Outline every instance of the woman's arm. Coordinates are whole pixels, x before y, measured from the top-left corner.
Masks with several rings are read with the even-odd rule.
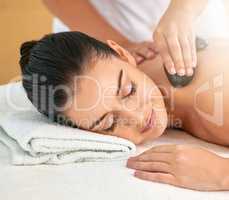
[[[223,187],[226,188],[224,189],[229,191],[229,158],[224,158],[225,162],[225,172],[223,172],[225,176],[224,175],[223,182]]]
[[[128,167],[136,170],[134,175],[139,178],[145,180],[164,183],[186,188],[203,191],[214,191],[229,190],[229,159],[221,157],[205,149],[198,147],[182,145],[165,145],[154,147],[147,151],[136,157],[129,159],[127,165]]]
[[[88,34],[100,40],[105,41],[109,39],[119,42],[120,44],[127,43],[127,39],[107,23],[106,21],[96,10],[90,3],[88,0],[43,0],[44,3],[52,13],[63,21],[70,29],[74,31],[75,30],[83,32]]]

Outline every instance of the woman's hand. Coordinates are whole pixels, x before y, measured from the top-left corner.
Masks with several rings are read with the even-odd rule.
[[[189,146],[181,145],[161,145],[163,146],[158,146],[146,151],[138,156],[130,158],[127,163],[127,167],[131,168],[136,170],[135,176],[141,179],[158,182],[164,183],[186,188],[197,190],[208,191],[225,190],[229,190],[228,181],[225,177],[229,177],[229,164],[228,159],[219,156],[213,153],[208,151],[201,148]]]
[[[197,64],[197,60],[195,40],[195,35],[193,27],[193,18],[190,13],[185,13],[181,11],[168,10],[161,19],[159,23],[154,32],[153,37],[155,44],[155,50],[158,51],[167,70],[171,74],[177,74],[181,76],[187,75],[192,77],[193,73],[193,69]]]
[[[142,63],[146,60],[149,60],[154,59],[157,54],[154,49],[155,49],[154,46],[153,42],[147,41],[146,42],[136,43],[129,43],[125,45],[125,44],[123,45],[131,54],[134,57],[137,64],[138,65]]]

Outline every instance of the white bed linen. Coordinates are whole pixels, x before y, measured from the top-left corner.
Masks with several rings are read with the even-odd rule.
[[[36,166],[14,166],[10,165],[10,155],[6,147],[0,143],[0,198],[4,200],[48,200],[52,199],[59,200],[109,200],[154,200],[213,200],[229,200],[229,192],[201,192],[189,190],[163,184],[144,181],[133,177],[133,170],[127,169],[125,166],[125,161],[104,162],[76,164],[71,164],[60,166],[49,166],[44,165]],[[229,149],[206,143],[183,133],[179,131],[169,130],[168,133],[157,140],[138,147],[137,154],[149,148],[154,145],[173,143],[180,144],[193,144],[208,148],[218,153],[223,156],[229,157]]]

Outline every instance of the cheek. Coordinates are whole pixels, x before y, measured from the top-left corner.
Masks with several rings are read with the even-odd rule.
[[[153,81],[147,77],[144,77],[142,81],[138,83],[139,87],[139,93],[138,93],[140,101],[143,104],[147,104],[151,102],[157,100],[155,99],[159,99],[161,100],[162,95],[157,85],[155,85]]]

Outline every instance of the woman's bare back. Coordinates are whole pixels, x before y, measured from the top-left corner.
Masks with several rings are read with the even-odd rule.
[[[159,57],[154,60],[143,63],[139,68],[149,76],[162,90],[164,94],[169,94],[170,98],[169,100],[165,99],[168,108],[170,120],[174,123],[181,122],[180,127],[178,127],[195,136],[210,142],[225,145],[229,145],[229,40],[224,40],[217,39],[209,41],[209,46],[204,51],[198,52],[198,65],[194,79],[191,84],[183,88],[173,88],[168,81],[163,68],[161,60]]]

